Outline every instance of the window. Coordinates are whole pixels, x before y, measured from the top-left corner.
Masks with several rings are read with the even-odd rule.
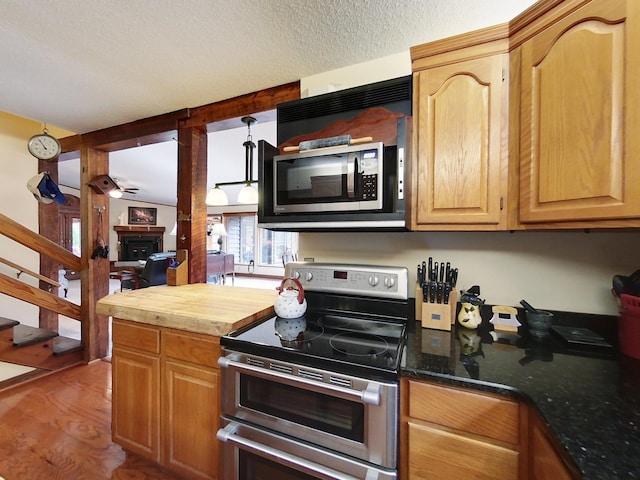
[[[227,233],[226,244],[226,252],[234,254],[234,260],[236,264],[251,264],[265,266],[282,266],[284,254],[296,253],[298,249],[298,234],[291,232],[275,232],[257,227],[257,215],[253,213],[247,214],[225,214],[225,221]],[[255,252],[260,252],[259,257]]]

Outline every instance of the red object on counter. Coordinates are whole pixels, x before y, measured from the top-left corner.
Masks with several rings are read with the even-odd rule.
[[[623,354],[640,359],[640,297],[633,296],[621,293],[619,297],[621,302],[620,316],[618,330],[620,350]]]

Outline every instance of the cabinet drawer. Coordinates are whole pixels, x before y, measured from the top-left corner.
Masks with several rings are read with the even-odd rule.
[[[137,350],[156,354],[160,354],[160,333],[158,328],[154,328],[131,322],[115,319],[114,318],[112,326],[112,337],[114,346],[127,347]]]
[[[201,365],[217,368],[217,361],[220,355],[220,342],[219,337],[215,337],[173,330],[164,330],[162,340],[162,354],[167,357],[195,363]]]
[[[465,390],[447,387],[421,382],[409,381],[409,416],[421,420],[502,441],[508,442],[515,445],[519,443],[519,405],[515,402],[493,396],[475,393]]]
[[[453,479],[496,480],[518,480],[518,469],[519,455],[517,451],[440,430],[419,424],[414,424],[410,422],[408,426],[409,451],[408,456],[408,479]]]

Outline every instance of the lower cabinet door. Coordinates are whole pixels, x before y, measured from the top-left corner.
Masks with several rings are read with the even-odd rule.
[[[218,479],[218,442],[216,435],[219,425],[218,387],[219,377],[217,370],[200,366],[196,367],[178,361],[166,360],[163,370],[164,374],[163,419],[162,425],[163,431],[164,464],[173,471],[177,472],[191,479]]]
[[[561,480],[572,480],[573,476],[568,472],[559,456],[557,455],[542,429],[537,422],[532,422],[530,442],[531,442],[530,470],[530,480],[544,480],[548,479]]]
[[[112,415],[112,433],[114,441],[125,448],[156,462],[160,462],[160,438],[159,434],[160,424],[160,360],[158,356],[135,352],[125,349],[114,348],[112,359],[112,380],[113,384]]]
[[[429,426],[417,423],[409,422],[408,427],[408,479],[448,480],[463,479],[486,480],[518,480],[518,452],[504,447]]]

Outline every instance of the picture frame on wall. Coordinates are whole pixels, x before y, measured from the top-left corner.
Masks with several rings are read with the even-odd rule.
[[[156,225],[157,221],[157,208],[145,207],[128,207],[128,223],[134,225]]]

